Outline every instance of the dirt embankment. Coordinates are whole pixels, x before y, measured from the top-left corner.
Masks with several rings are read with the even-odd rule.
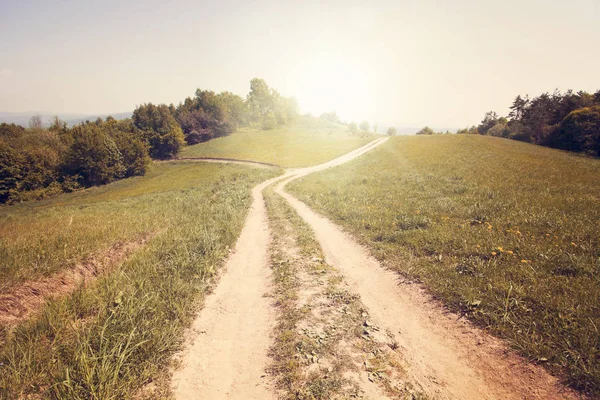
[[[102,274],[110,272],[116,266],[122,262],[134,251],[142,246],[156,234],[146,234],[134,241],[117,243],[107,251],[90,257],[85,261],[77,264],[71,268],[63,270],[49,277],[22,283],[0,294],[0,324],[9,325],[15,325],[25,320],[41,309],[48,298],[69,294],[82,284],[87,285]]]

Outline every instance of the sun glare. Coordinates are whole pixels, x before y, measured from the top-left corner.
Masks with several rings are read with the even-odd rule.
[[[296,79],[298,86],[296,90],[298,101],[303,112],[309,112],[316,115],[328,111],[335,111],[344,120],[357,120],[368,118],[374,105],[374,96],[372,90],[373,77],[367,66],[345,60],[332,58],[324,58],[305,65],[298,72]]]

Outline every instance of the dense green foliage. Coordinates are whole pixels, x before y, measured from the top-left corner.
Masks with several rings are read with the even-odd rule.
[[[434,130],[427,126],[417,132],[416,135],[431,135],[435,134]]]
[[[569,113],[561,123],[559,127],[550,134],[547,142],[550,146],[567,150],[579,152],[584,152],[596,156],[600,156],[600,105],[596,106],[578,109]]]
[[[264,80],[256,78],[251,81],[249,94],[245,100],[241,97],[230,92],[216,93],[212,91],[197,89],[194,98],[188,97],[177,106],[172,104],[168,106],[162,105],[145,104],[138,107],[134,112],[134,120],[137,127],[147,133],[147,137],[150,142],[151,155],[155,158],[170,158],[176,155],[184,142],[190,145],[197,144],[215,138],[226,136],[234,132],[240,127],[249,127],[269,130],[285,124],[294,119],[297,114],[297,105],[294,99],[281,96],[277,91],[269,87]],[[176,124],[181,128],[182,136],[178,131]]]
[[[177,122],[166,105],[154,105],[150,103],[137,107],[133,114],[133,123],[139,129],[149,145],[151,157],[157,159],[166,159],[175,157],[185,144],[183,133]]]
[[[248,119],[246,106],[242,98],[238,96],[228,92],[217,94],[211,91],[205,91],[197,89],[195,98],[186,98],[185,101],[172,111],[183,132],[187,144],[194,144],[206,141],[212,138],[217,137],[225,136],[235,131],[238,126],[246,124]]]
[[[174,159],[186,144],[193,144],[228,135],[241,126],[273,129],[292,120],[297,115],[297,106],[294,99],[283,97],[263,80],[256,78],[251,81],[251,89],[246,100],[229,92],[217,93],[198,89],[194,98],[188,98],[177,106],[149,103],[140,105],[134,110],[132,118],[118,121],[109,116],[105,122],[100,118],[94,122],[87,121],[72,128],[58,118],[54,118],[46,129],[40,116],[33,116],[27,128],[12,124],[0,124],[0,203],[11,203],[33,199],[39,199],[84,187],[106,184],[122,178],[144,174],[151,159]]]
[[[518,96],[513,102],[508,118],[502,117],[492,111],[486,113],[484,118],[479,126],[457,131],[457,133],[466,133],[488,135],[509,138],[576,152],[582,152],[595,156],[600,156],[600,90],[593,95],[583,91],[576,92],[568,91],[563,94],[556,90],[553,94],[545,93],[537,97],[531,98]]]
[[[100,119],[92,123],[88,122],[71,128],[56,118],[49,129],[45,129],[34,117],[28,129],[16,125],[0,124],[0,203],[9,203],[33,199],[38,199],[83,187],[108,183],[121,178],[143,174],[150,162],[146,145],[139,133],[129,121],[117,121],[110,118],[105,122]]]
[[[297,113],[298,106],[295,99],[282,97],[275,89],[269,87],[264,80],[255,77],[251,82],[251,89],[246,101],[249,109],[251,124],[256,127],[260,127],[265,130],[272,129],[280,125],[284,125],[295,117]]]
[[[597,309],[600,302],[600,202],[600,160],[522,143],[477,135],[436,135],[413,137],[393,137],[385,144],[351,163],[307,176],[291,183],[288,189],[317,211],[328,216],[352,233],[389,267],[423,283],[450,307],[502,337],[529,359],[538,361],[555,372],[561,372],[571,386],[598,396],[600,392],[600,314]]]

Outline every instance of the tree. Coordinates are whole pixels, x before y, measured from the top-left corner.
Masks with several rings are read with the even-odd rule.
[[[287,115],[287,122],[291,121],[297,117],[298,115],[299,106],[297,100],[293,97],[283,98],[284,106],[284,108]]]
[[[519,94],[513,102],[512,106],[510,107],[511,111],[509,114],[509,118],[516,121],[520,121],[524,113],[525,109],[529,103],[529,97],[522,98]]]
[[[272,108],[272,98],[270,88],[264,80],[259,78],[253,78],[250,83],[250,91],[247,97],[247,101],[251,114],[253,120],[257,123],[262,124],[263,116]]]
[[[149,155],[149,149],[147,143],[143,140],[142,133],[134,125],[131,119],[117,121],[113,118],[109,117],[102,127],[110,136],[115,142],[122,156],[122,160],[125,168],[125,177],[144,175],[151,162]]]
[[[553,147],[571,151],[582,152],[595,156],[600,156],[600,106],[594,106],[579,109],[572,112],[561,122],[560,127],[553,132],[548,141],[549,145]]]
[[[278,122],[274,112],[273,111],[269,111],[263,116],[261,128],[264,130],[268,130],[273,129],[276,127]]]
[[[490,112],[486,112],[484,118],[478,127],[479,134],[485,135],[489,129],[490,129],[495,125],[496,125],[499,119],[499,117],[497,113],[493,111],[488,111]]]
[[[9,124],[5,123],[0,123],[0,139],[4,138],[7,139],[12,139],[21,136],[25,133],[25,128],[19,125],[13,123]]]
[[[490,136],[501,137],[508,137],[510,132],[508,129],[507,120],[504,118],[500,118],[496,124],[487,130],[486,134]]]
[[[116,143],[102,128],[94,123],[79,125],[72,130],[73,144],[68,151],[63,167],[64,171],[69,175],[74,176],[78,176],[79,183],[85,186],[91,186],[109,183],[125,176],[126,170],[121,152],[120,152]]]
[[[393,136],[397,134],[397,131],[395,127],[389,127],[387,131],[387,135],[392,136]]]
[[[68,131],[68,127],[66,122],[61,120],[58,116],[55,116],[51,121],[49,129],[51,131],[53,131],[59,134],[64,134]]]
[[[416,135],[432,135],[436,133],[432,130],[432,129],[427,126],[417,132]]]
[[[362,121],[359,126],[362,131],[367,132],[369,131],[370,127],[370,125],[368,121]]]
[[[44,125],[42,119],[43,118],[39,115],[34,115],[30,118],[29,123],[29,128],[32,129],[43,129]]]
[[[327,120],[331,122],[340,124],[341,122],[339,117],[336,112],[332,111],[333,112],[328,112],[321,114],[320,118]]]
[[[164,104],[156,106],[150,103],[139,106],[134,110],[133,117],[134,125],[141,131],[149,146],[151,157],[157,159],[166,159],[175,157],[179,152],[181,147],[185,145],[185,139],[181,128],[175,119],[171,114],[169,108]]]
[[[8,201],[12,191],[16,188],[20,180],[23,178],[22,173],[26,162],[21,155],[0,137],[0,203],[4,203]]]
[[[236,130],[238,126],[243,126],[248,123],[249,115],[249,111],[248,107],[243,98],[237,95],[230,92],[223,92],[219,94],[219,96],[222,102],[228,111],[228,115],[231,119],[231,123]]]
[[[284,124],[296,116],[297,112],[297,104],[294,99],[281,96],[275,89],[270,88],[264,80],[255,77],[251,82],[251,90],[247,97],[247,103],[249,110],[251,122],[256,126],[260,126],[264,129],[272,129],[274,117],[276,125]]]
[[[376,122],[373,127],[373,132],[376,133],[378,132],[378,125]]]

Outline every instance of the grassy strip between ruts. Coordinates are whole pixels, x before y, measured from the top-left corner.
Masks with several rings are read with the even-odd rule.
[[[239,234],[251,202],[250,189],[256,184],[275,175],[280,171],[233,166],[192,163],[159,164],[148,176],[121,182],[91,191],[58,198],[49,203],[31,204],[31,211],[51,220],[54,215],[72,215],[74,220],[79,218],[78,209],[93,216],[87,228],[93,237],[108,224],[108,232],[128,233],[129,227],[120,226],[131,224],[137,229],[150,230],[162,228],[162,232],[137,251],[111,274],[103,277],[87,287],[81,287],[69,296],[49,301],[40,315],[12,329],[3,331],[6,342],[0,353],[0,399],[12,399],[30,396],[37,398],[102,399],[131,398],[141,388],[155,386],[155,390],[144,391],[142,397],[163,397],[168,391],[168,385],[147,385],[165,374],[169,358],[181,346],[183,330],[191,321],[199,300]],[[75,232],[83,239],[87,238],[87,231],[82,227]],[[24,213],[23,209],[14,209],[15,213]],[[24,223],[33,223],[26,215]]]
[[[371,248],[374,254],[388,266],[422,282],[448,305],[505,339],[528,358],[562,374],[571,386],[594,396],[600,393],[600,161],[518,142],[489,137],[444,135],[437,137],[398,137],[363,157],[345,165],[306,177],[289,185],[290,191],[318,211],[338,222]]]
[[[339,124],[335,124],[320,118],[302,116],[287,125],[266,131],[250,129],[245,129],[231,135],[184,148],[181,157],[221,157],[270,163],[284,167],[301,167],[314,165],[328,161],[362,146],[374,139],[375,135],[369,134],[351,134],[347,127]]]
[[[275,377],[281,399],[318,399],[380,397],[385,393],[394,398],[423,399],[424,395],[406,380],[401,353],[391,333],[381,331],[369,321],[368,315],[358,295],[352,293],[337,270],[325,262],[323,253],[310,228],[281,197],[268,188],[265,192],[269,221],[272,230],[271,261],[274,279],[274,295],[279,311],[275,342],[269,352],[273,360],[270,370]]]

